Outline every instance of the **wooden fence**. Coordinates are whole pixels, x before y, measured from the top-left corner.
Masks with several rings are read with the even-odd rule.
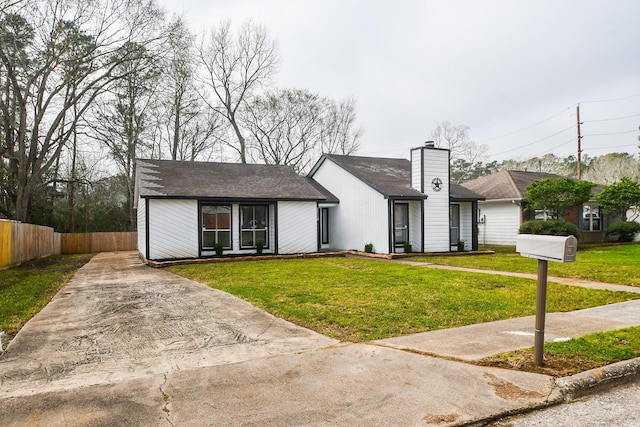
[[[99,232],[95,233],[65,233],[61,235],[61,254],[67,254],[93,253],[102,252],[128,251],[137,249],[137,232]]]
[[[7,220],[0,220],[0,268],[16,264],[36,258],[48,256],[54,254],[72,254],[123,251],[137,250],[137,232],[69,233],[55,233],[53,228]]]
[[[25,224],[13,221],[5,220],[0,220],[0,268],[19,263],[32,259],[60,253],[60,234],[54,232],[54,228],[30,224]]]

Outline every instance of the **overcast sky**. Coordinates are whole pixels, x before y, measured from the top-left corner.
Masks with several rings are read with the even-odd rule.
[[[359,122],[365,131],[359,155],[408,158],[409,149],[425,142],[438,123],[445,120],[469,126],[471,139],[489,145],[489,160],[520,159],[551,153],[561,156],[577,154],[576,105],[580,103],[584,153],[594,157],[610,152],[637,153],[640,118],[640,0],[537,0],[527,1],[505,0],[394,0],[158,0],[168,12],[183,15],[196,33],[229,18],[236,27],[249,17],[266,26],[271,36],[278,41],[282,60],[275,83],[276,87],[305,89],[338,99],[351,96],[356,98]]]

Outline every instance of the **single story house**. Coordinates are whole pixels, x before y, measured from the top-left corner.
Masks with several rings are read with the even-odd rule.
[[[478,202],[478,216],[479,244],[484,245],[515,245],[520,225],[525,221],[545,218],[545,213],[541,211],[530,211],[522,200],[526,195],[526,187],[531,183],[540,179],[549,178],[560,178],[559,175],[541,172],[504,170],[461,184],[466,188],[482,195],[486,199]],[[593,200],[584,205],[568,211],[564,219],[578,226],[580,233],[579,238],[581,242],[600,242],[606,240],[605,230],[609,224],[610,218],[603,213],[599,205]],[[592,190],[594,195],[601,191],[603,187],[599,186]]]
[[[317,252],[326,249],[364,249],[365,244],[373,243],[375,253],[402,253],[409,242],[414,252],[446,252],[457,249],[458,241],[464,241],[465,250],[478,249],[477,204],[484,197],[449,180],[449,151],[427,146],[411,150],[411,160],[329,155],[324,155],[305,178],[286,166],[173,161],[165,160],[136,160],[136,192],[138,227],[138,248],[144,259],[155,260],[208,257],[215,255],[215,244],[222,244],[225,254],[255,254],[260,246],[266,254],[288,254]]]
[[[317,214],[319,204],[326,203],[330,205],[339,202],[334,196],[308,178],[299,175],[287,166],[153,160],[136,160],[136,190],[139,251],[145,259],[156,260],[206,257],[215,255],[215,244],[221,243],[226,254],[255,254],[259,245],[265,253],[309,253],[318,251],[318,233]]]

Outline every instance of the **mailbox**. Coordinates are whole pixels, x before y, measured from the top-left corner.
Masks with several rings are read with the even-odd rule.
[[[544,260],[548,260],[560,262],[576,262],[577,240],[574,236],[555,236],[524,234],[517,235],[516,246],[516,252],[520,252],[521,256]]]

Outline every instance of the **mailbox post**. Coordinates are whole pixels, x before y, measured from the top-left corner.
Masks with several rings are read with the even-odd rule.
[[[549,260],[560,262],[575,262],[577,249],[577,239],[573,236],[554,236],[521,234],[517,236],[516,245],[516,252],[518,252],[523,256],[538,259],[538,276],[536,306],[535,334],[534,339],[534,353],[536,366],[543,366],[544,331],[545,325],[546,303],[548,264]]]

